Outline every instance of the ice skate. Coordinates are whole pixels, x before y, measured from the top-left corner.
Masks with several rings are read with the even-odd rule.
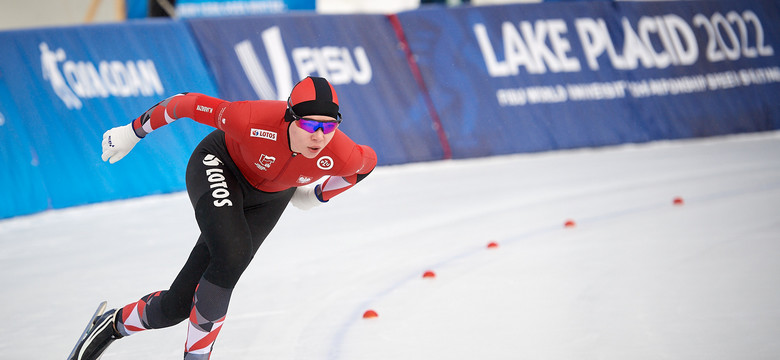
[[[68,360],[97,360],[112,342],[122,337],[122,335],[116,331],[115,327],[116,309],[110,309],[95,319],[91,328],[83,339],[77,346],[74,352]]]

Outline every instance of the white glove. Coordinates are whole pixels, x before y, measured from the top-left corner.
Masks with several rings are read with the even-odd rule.
[[[320,205],[326,202],[319,199],[316,194],[319,190],[320,185],[317,185],[314,187],[309,186],[305,187],[298,187],[295,192],[291,200],[292,205],[299,209],[304,210],[308,210],[315,207]]]
[[[135,133],[132,127],[132,123],[127,125],[110,129],[103,134],[102,147],[102,161],[108,161],[112,164],[118,161],[128,154],[140,139]]]

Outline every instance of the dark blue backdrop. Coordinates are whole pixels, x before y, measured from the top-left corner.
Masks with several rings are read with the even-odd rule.
[[[780,123],[779,103],[780,83],[774,74],[778,73],[780,45],[780,3],[772,1],[719,2],[714,1],[684,2],[569,2],[488,7],[434,8],[403,13],[398,15],[451,144],[454,157],[466,157],[636,142],[776,129]],[[743,83],[733,88],[709,88],[706,76],[752,71],[771,75],[763,84]],[[585,100],[572,98],[571,86],[594,85],[616,86],[624,91],[622,98]],[[737,59],[712,61],[706,57],[713,42],[717,53],[721,46],[717,34],[721,34],[726,49],[737,48]],[[663,81],[680,81],[705,79],[704,90],[696,90],[695,81],[689,81],[683,91],[663,89]],[[637,53],[661,58],[675,54],[681,59],[677,66],[669,61],[649,59],[646,67]],[[683,28],[678,37],[682,51],[677,51],[669,29]],[[598,68],[590,67],[585,51],[586,46],[592,57]],[[622,63],[627,57],[637,60],[634,67]],[[695,47],[699,55],[683,61],[686,54],[691,55]],[[614,62],[609,55],[608,42],[613,44]],[[624,21],[634,30],[625,36]],[[651,85],[655,91],[649,97],[644,93]],[[685,34],[693,34],[694,41],[686,42]],[[729,39],[730,30],[735,34],[736,45]],[[499,100],[501,95],[511,94],[511,100]],[[716,29],[709,35],[707,26]],[[637,30],[641,19],[642,31]]]
[[[331,15],[299,14],[211,19],[137,21],[121,24],[0,32],[0,158],[0,218],[95,202],[183,190],[185,166],[192,148],[211,128],[184,119],[149,135],[121,162],[111,165],[100,160],[102,132],[112,127],[124,125],[161,100],[182,91],[200,92],[229,100],[285,99],[295,81],[309,75],[325,76],[333,83],[341,99],[344,129],[355,141],[375,147],[382,165],[442,159],[446,157],[426,101],[431,100],[455,158],[780,129],[780,3],[772,0],[747,1],[621,2],[562,2],[483,7],[431,8],[397,14],[414,60],[411,64],[389,18],[381,15]],[[418,68],[425,94],[414,74]]]

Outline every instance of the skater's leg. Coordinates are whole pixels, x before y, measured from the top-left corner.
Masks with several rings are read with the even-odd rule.
[[[201,235],[186,262],[169,289],[152,293],[120,309],[116,328],[123,334],[128,335],[146,329],[162,328],[174,325],[187,318],[191,310],[194,292],[210,261],[210,256],[208,246]],[[203,208],[209,205],[214,206],[213,182],[219,180],[220,184],[220,199],[228,193],[227,201],[232,204],[233,214],[240,214],[242,199],[241,187],[235,177],[220,158],[227,156],[224,147],[224,133],[214,132],[205,138],[194,151],[189,160],[186,173],[186,182],[188,195],[196,212],[204,213]]]
[[[208,248],[209,258],[208,266],[202,274],[194,294],[190,299],[188,332],[185,351],[185,359],[207,359],[209,355],[226,315],[230,296],[237,281],[250,262],[253,252],[250,232],[243,213],[243,209],[230,207],[222,208],[213,208],[211,196],[207,196],[195,206],[196,218],[201,229],[201,236]]]
[[[226,315],[232,290],[262,242],[277,222],[295,189],[269,195],[255,190],[240,176],[224,148],[223,134],[215,132],[208,136],[193,153],[188,165],[186,177],[188,194],[193,205],[201,236],[189,259],[169,290],[150,294],[139,301],[123,308],[121,328],[123,332],[129,334],[136,330],[170,326],[189,316],[188,338],[185,353],[185,359],[207,359]],[[212,186],[216,181],[217,191]]]
[[[248,200],[256,200],[249,203],[241,216],[224,217],[225,210],[200,205],[196,206],[196,217],[201,228],[203,238],[209,248],[210,262],[196,290],[189,319],[188,334],[185,351],[185,360],[208,359],[218,334],[225,319],[232,290],[251,261],[260,245],[279,219],[294,191],[290,190],[282,193],[270,194],[256,194],[258,198],[254,199],[250,196]]]
[[[117,321],[117,330],[125,336],[147,329],[154,329],[168,327],[179,323],[188,317],[190,310],[193,296],[199,280],[209,263],[209,254],[205,243],[199,240],[193,249],[186,263],[168,290],[159,291],[145,296],[138,301],[127,305],[121,309]]]
[[[193,360],[208,359],[217,336],[225,319],[232,290],[215,285],[203,278],[200,282],[194,296],[192,304],[192,308],[190,316],[184,358],[186,360]]]
[[[186,305],[186,313],[177,315],[189,316],[189,324],[185,352],[185,359],[207,359],[226,314],[231,292],[241,274],[248,265],[252,254],[251,235],[249,226],[244,215],[244,192],[238,178],[225,162],[230,160],[221,152],[205,149],[195,152],[189,162],[187,174],[187,188],[201,234],[200,240],[208,256],[205,268],[197,273],[197,279],[191,279],[195,272],[188,274],[185,288],[189,288],[193,280],[197,286],[187,299],[181,298],[176,301],[176,309],[182,311],[182,305]],[[212,186],[215,182],[219,185],[217,194]]]

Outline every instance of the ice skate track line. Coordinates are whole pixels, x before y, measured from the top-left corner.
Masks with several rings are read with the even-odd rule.
[[[354,324],[362,320],[362,315],[365,310],[371,308],[371,304],[379,302],[385,297],[412,282],[418,280],[424,269],[416,269],[383,290],[375,294],[357,306],[337,329],[334,334],[326,359],[331,360],[339,360],[347,334]],[[722,200],[729,198],[780,190],[780,180],[756,186],[739,189],[731,189],[693,197],[686,197],[687,206]],[[588,225],[618,219],[622,217],[639,215],[643,213],[671,207],[671,196],[667,201],[626,208],[603,214],[579,219],[578,223]],[[558,222],[498,240],[502,247],[513,246],[537,237],[548,235],[560,231],[565,231],[559,218]],[[482,254],[485,250],[485,244],[480,243],[472,248],[454,255],[436,263],[431,264],[428,268],[433,269],[441,268],[460,260]],[[581,197],[598,195],[601,190],[594,193],[576,195]],[[627,186],[622,189],[634,189],[638,186]],[[759,171],[776,171],[776,169],[768,169],[764,168]],[[561,199],[549,199],[554,202]],[[532,204],[523,204],[524,207]]]

